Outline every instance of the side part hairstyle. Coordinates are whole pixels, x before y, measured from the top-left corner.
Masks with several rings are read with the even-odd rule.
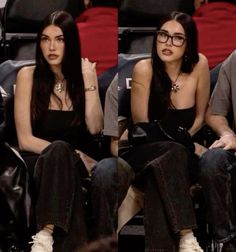
[[[43,22],[38,33],[36,49],[36,67],[34,72],[31,103],[31,117],[32,123],[40,118],[41,116],[48,108],[50,100],[50,95],[53,94],[57,98],[58,102],[62,105],[61,101],[54,92],[55,76],[50,67],[50,66],[44,57],[40,47],[40,43],[43,30],[50,25],[55,25],[61,29],[64,37],[65,48],[64,55],[62,62],[62,72],[67,82],[67,92],[72,102],[73,110],[77,112],[78,117],[75,123],[79,123],[83,121],[85,117],[85,102],[84,85],[81,62],[80,43],[77,28],[72,16],[68,13],[64,11],[55,11],[47,16]]]
[[[150,90],[149,105],[149,121],[159,120],[163,117],[166,112],[168,108],[172,106],[170,98],[171,88],[172,85],[169,77],[165,70],[165,65],[158,55],[156,47],[157,43],[157,32],[154,37],[152,49],[152,68],[153,72]],[[185,32],[186,40],[186,50],[184,54],[180,71],[184,73],[191,73],[193,69],[195,64],[199,61],[198,48],[198,41],[196,24],[195,23],[191,16],[185,13],[174,11],[163,19],[160,23],[161,24],[157,27],[157,31],[161,28],[163,24],[169,21],[174,20],[181,24]]]

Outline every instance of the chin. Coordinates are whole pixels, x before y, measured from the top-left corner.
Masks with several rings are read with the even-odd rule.
[[[48,64],[52,66],[57,66],[61,65],[61,61],[54,61],[50,60],[49,62],[48,60]]]

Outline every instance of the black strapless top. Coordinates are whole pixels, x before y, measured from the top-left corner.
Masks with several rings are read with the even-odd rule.
[[[196,110],[194,105],[193,107],[184,109],[169,109],[165,116],[164,117],[161,121],[161,125],[168,131],[170,131],[178,129],[178,127],[182,127],[188,129],[193,125],[195,118],[196,114]]]
[[[62,140],[70,143],[73,147],[87,152],[87,147],[92,140],[92,135],[88,131],[84,122],[83,122],[78,125],[73,125],[74,119],[75,121],[76,112],[72,111],[51,110],[47,110],[42,117],[38,120],[34,122],[33,130],[33,134],[37,137],[44,139],[51,142],[57,140]]]

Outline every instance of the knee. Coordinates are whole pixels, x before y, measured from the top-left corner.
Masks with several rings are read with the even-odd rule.
[[[170,142],[169,145],[168,151],[169,155],[167,155],[167,157],[175,159],[176,163],[187,163],[190,157],[190,153],[188,149],[184,146],[181,144],[174,142]]]
[[[188,151],[185,146],[176,142],[169,142],[168,145],[169,143],[168,149],[172,152],[179,154],[183,153],[185,153],[183,154],[188,153]]]
[[[117,168],[119,183],[121,184],[130,185],[135,176],[135,174],[132,168],[126,161],[121,158],[118,158],[117,161]]]
[[[43,152],[49,152],[47,151],[53,152],[57,152],[58,154],[62,154],[66,152],[71,151],[71,147],[70,144],[64,141],[60,140],[55,140],[57,141],[53,141]]]
[[[201,157],[199,161],[200,173],[200,179],[208,179],[213,178],[220,174],[220,173],[228,171],[227,170],[227,168],[230,164],[228,157],[227,151],[224,150],[220,148],[215,148],[217,149],[211,149],[204,153]]]
[[[117,165],[117,159],[115,158],[107,158],[98,162],[93,172],[92,176],[92,180],[93,186],[101,188],[105,188],[108,187],[118,180]]]

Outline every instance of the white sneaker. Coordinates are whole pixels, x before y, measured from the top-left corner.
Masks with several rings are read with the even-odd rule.
[[[179,252],[204,252],[198,243],[195,237],[191,238],[193,239],[180,239],[179,246]]]
[[[31,252],[52,252],[53,250],[53,239],[51,235],[45,235],[40,232],[33,236],[32,237],[33,241],[29,243],[31,243],[33,244],[31,248]]]

